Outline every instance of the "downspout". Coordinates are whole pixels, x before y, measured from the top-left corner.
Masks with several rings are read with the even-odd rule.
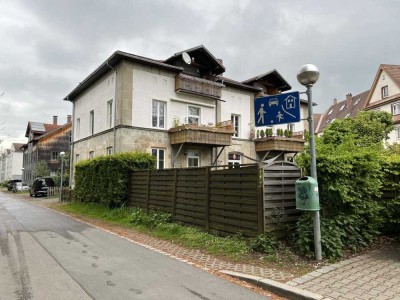
[[[113,137],[113,153],[117,153],[116,148],[116,121],[117,103],[116,95],[117,91],[117,69],[116,69],[110,65],[108,61],[107,60],[106,64],[109,68],[115,71],[115,78],[114,99],[114,118]]]
[[[74,134],[75,126],[74,128],[75,122],[74,123],[75,115],[75,103],[73,103],[72,118],[71,123],[72,121],[71,132],[71,139],[70,148],[71,146],[70,155],[70,162],[69,160],[70,167],[69,186],[72,186],[72,182],[74,177]],[[67,101],[70,101],[68,95],[67,97]]]

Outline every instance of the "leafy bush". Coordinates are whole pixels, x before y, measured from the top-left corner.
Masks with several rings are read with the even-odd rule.
[[[263,253],[270,255],[275,253],[277,249],[278,245],[278,242],[275,237],[265,234],[261,234],[254,238],[250,239],[249,246],[250,250],[258,252]]]
[[[389,178],[384,166],[391,167],[392,163],[387,164],[383,141],[393,127],[391,123],[391,115],[383,112],[363,112],[355,119],[348,119],[335,121],[324,131],[324,135],[316,140],[318,179],[321,210],[321,229],[323,254],[327,257],[333,259],[341,256],[346,248],[353,250],[366,245],[377,235],[389,218],[394,217],[398,205],[392,198],[385,202],[381,197],[384,186],[393,181]],[[297,244],[301,252],[308,256],[312,256],[313,243],[312,222],[310,214],[306,214],[298,221],[297,236]],[[305,170],[310,170],[310,158],[308,153],[304,153],[297,158],[297,163]],[[398,170],[400,175],[400,160]],[[399,189],[399,185],[393,189]]]
[[[323,256],[329,259],[336,259],[342,256],[345,250],[348,249],[355,251],[360,248],[368,245],[372,240],[376,236],[377,232],[374,226],[370,226],[367,221],[356,215],[351,215],[341,214],[333,218],[321,218],[321,243]],[[302,254],[310,258],[314,256],[314,246],[313,223],[312,214],[306,213],[298,220],[296,232],[298,237],[296,241],[297,246]]]
[[[89,160],[82,161],[76,164],[75,181],[75,200],[83,202],[91,202],[100,203],[112,207],[120,207],[126,204],[128,197],[128,185],[130,172],[137,170],[155,169],[155,158],[149,154],[137,152],[131,153],[123,153],[106,156],[102,156]]]
[[[130,223],[137,225],[142,225],[149,228],[154,228],[162,224],[169,223],[173,222],[172,221],[172,217],[170,214],[161,212],[153,211],[148,214],[146,214],[143,210],[139,208],[136,208],[132,210],[131,218],[130,219]]]

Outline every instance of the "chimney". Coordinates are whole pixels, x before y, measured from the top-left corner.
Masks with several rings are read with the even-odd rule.
[[[349,103],[352,101],[352,94],[350,93],[346,95],[346,102]]]
[[[71,120],[72,115],[71,117],[71,115],[67,115],[67,123],[71,123],[72,118]]]
[[[333,104],[336,105],[338,101],[337,101],[336,97],[333,101]]]
[[[57,119],[58,117],[57,116],[53,116],[53,125],[57,125]]]

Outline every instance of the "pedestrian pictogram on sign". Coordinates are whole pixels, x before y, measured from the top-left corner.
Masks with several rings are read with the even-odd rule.
[[[292,92],[283,94],[264,97],[255,99],[255,113],[256,127],[263,126],[268,126],[280,124],[284,124],[298,122],[300,121],[300,103],[299,92]]]

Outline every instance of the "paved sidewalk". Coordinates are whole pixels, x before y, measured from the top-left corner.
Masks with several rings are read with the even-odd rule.
[[[398,244],[387,249],[374,251],[368,254],[352,258],[348,260],[325,267],[303,276],[292,280],[286,283],[286,284],[324,296],[333,299],[372,299],[376,300],[395,299],[400,300],[400,245]]]

